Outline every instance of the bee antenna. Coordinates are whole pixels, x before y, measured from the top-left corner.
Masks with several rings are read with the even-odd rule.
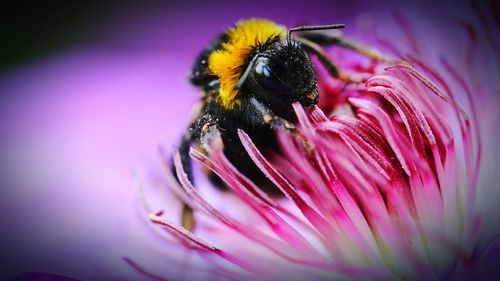
[[[293,32],[321,30],[340,29],[346,28],[344,24],[333,24],[331,25],[321,25],[303,26],[295,27],[288,30],[287,38],[287,42],[289,46],[291,43],[291,33]]]

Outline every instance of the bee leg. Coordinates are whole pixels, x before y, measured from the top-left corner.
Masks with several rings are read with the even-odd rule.
[[[312,155],[313,150],[313,146],[309,142],[305,136],[300,132],[294,124],[276,115],[267,107],[255,98],[250,98],[250,108],[248,108],[249,115],[246,115],[252,120],[248,120],[253,124],[262,125],[266,125],[273,129],[283,129],[287,131],[290,135],[301,143],[305,150],[308,155]]]
[[[189,151],[192,141],[191,130],[189,130],[183,137],[179,148],[179,152],[183,168],[190,182],[193,182],[193,177],[191,167],[191,160],[189,155]],[[184,202],[182,209],[181,220],[181,225],[186,229],[190,231],[194,230],[195,224],[193,209]],[[172,166],[174,175],[175,175],[175,167]]]
[[[190,148],[193,142],[198,142],[204,134],[205,125],[211,116],[207,114],[206,101],[204,100],[194,106],[192,114],[192,122],[185,134],[184,134],[180,144],[179,151],[182,165],[189,181],[194,184],[191,161],[189,153]],[[187,230],[191,231],[195,228],[196,222],[194,218],[194,210],[184,202],[182,209],[181,218],[181,225]],[[174,165],[172,165],[172,171],[175,176],[176,173]]]
[[[334,45],[349,49],[362,55],[375,61],[384,62],[394,62],[398,60],[385,56],[377,49],[363,44],[359,42],[353,40],[342,36],[335,36],[323,33],[315,33],[311,32],[302,34],[301,37],[295,39],[301,42],[306,42],[305,44],[313,43],[319,46],[327,46]]]
[[[183,136],[179,150],[182,165],[189,181],[194,184],[194,180],[192,170],[191,159],[189,153],[190,148],[193,142],[195,142],[203,146],[209,137],[210,133],[217,128],[216,119],[210,114],[204,104],[200,104],[196,109],[192,123],[188,130]],[[182,226],[191,232],[196,226],[196,221],[194,217],[194,211],[188,204],[183,204],[183,208],[181,218]]]
[[[321,63],[327,70],[329,74],[333,77],[338,78],[344,81],[351,83],[359,83],[363,82],[360,79],[352,77],[344,73],[340,72],[338,67],[329,57],[325,52],[321,46],[313,42],[303,38],[298,38],[294,39],[301,42],[303,47],[306,51],[310,53],[315,54]]]

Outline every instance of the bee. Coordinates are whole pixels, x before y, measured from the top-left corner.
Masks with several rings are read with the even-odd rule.
[[[224,145],[223,151],[228,160],[241,172],[268,193],[275,194],[280,193],[257,167],[246,153],[237,135],[237,129],[243,129],[263,153],[271,151],[280,153],[275,134],[277,129],[284,129],[295,137],[299,136],[294,121],[293,103],[298,102],[305,107],[316,105],[319,98],[318,87],[315,70],[310,56],[315,55],[331,76],[352,83],[360,82],[342,73],[321,47],[323,45],[336,45],[351,49],[378,61],[384,59],[378,52],[342,37],[321,33],[316,31],[344,28],[343,24],[312,26],[302,26],[289,29],[272,21],[263,19],[241,20],[232,28],[221,34],[206,48],[200,53],[195,62],[190,77],[191,83],[202,90],[202,96],[196,108],[193,120],[183,137],[179,149],[182,164],[189,180],[193,181],[189,151],[192,144],[199,144],[210,139],[214,130],[218,130]],[[191,231],[194,226],[193,210],[185,204],[182,216],[182,226]],[[224,186],[216,175],[211,175],[212,180],[218,188]],[[292,38],[292,32],[300,32],[298,36]]]

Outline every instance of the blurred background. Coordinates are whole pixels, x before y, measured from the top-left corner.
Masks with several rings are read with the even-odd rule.
[[[158,247],[161,238],[151,231],[137,207],[137,180],[159,173],[161,167],[156,148],[161,144],[169,149],[176,144],[189,119],[191,107],[198,97],[197,90],[188,84],[187,75],[196,55],[210,40],[240,19],[254,17],[268,18],[285,25],[347,23],[346,33],[361,40],[372,27],[397,39],[412,35],[402,33],[394,19],[395,14],[402,15],[417,28],[415,38],[436,42],[436,50],[455,52],[456,38],[466,37],[462,32],[441,24],[444,20],[469,19],[477,22],[469,1],[348,1],[225,1],[181,1],[68,1],[23,1],[0,5],[0,280],[26,272],[53,272],[84,279],[100,279],[131,280],[142,276],[122,259],[131,256],[158,268],[177,265],[174,249]],[[478,1],[498,16],[498,1]],[[179,206],[173,203],[168,208],[174,215]]]

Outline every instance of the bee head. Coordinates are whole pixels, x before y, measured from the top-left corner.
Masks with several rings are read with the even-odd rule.
[[[249,91],[251,95],[255,97],[265,104],[276,113],[283,116],[291,113],[292,103],[298,102],[305,106],[310,106],[318,103],[318,93],[316,77],[310,57],[301,47],[297,41],[275,40],[263,45],[254,55],[245,72],[245,89]]]

